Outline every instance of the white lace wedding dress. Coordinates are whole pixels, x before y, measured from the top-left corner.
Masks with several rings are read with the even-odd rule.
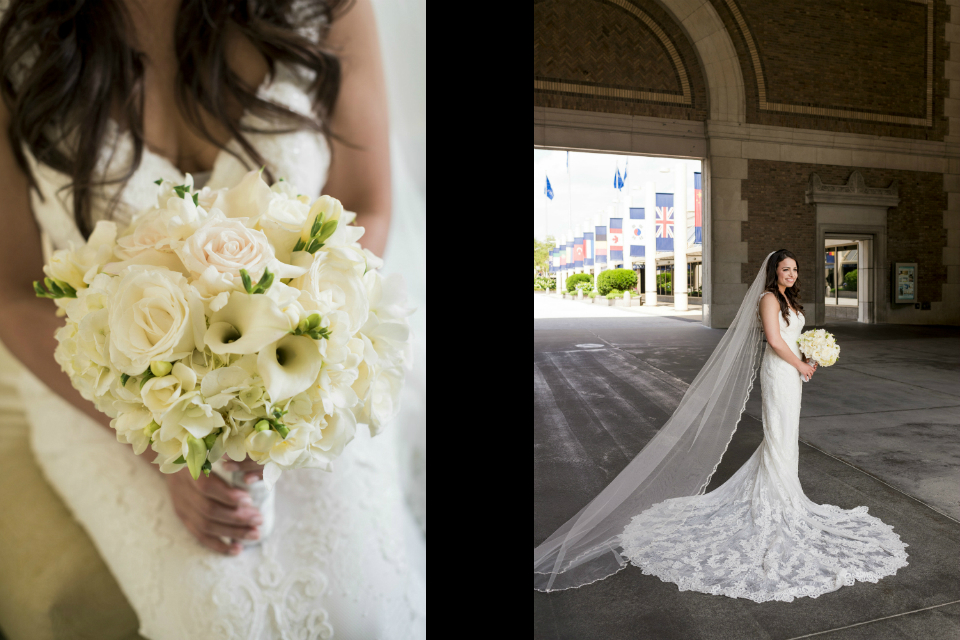
[[[425,638],[425,576],[416,568],[425,566],[425,541],[403,499],[398,466],[399,429],[388,427],[374,439],[362,428],[329,473],[306,469],[284,473],[277,485],[277,522],[273,534],[259,547],[248,548],[236,557],[223,556],[203,548],[177,519],[164,480],[103,427],[72,407],[25,370],[20,391],[32,425],[31,445],[45,476],[89,534],[139,617],[141,634],[151,640],[307,638]],[[331,155],[322,136],[303,131],[289,134],[247,134],[277,176],[289,180],[312,199],[320,195]],[[69,179],[35,163],[28,154],[47,201],[43,203],[32,193],[32,207],[39,224],[55,248],[82,240],[73,220],[70,193],[55,194]],[[142,162],[123,192],[115,219],[122,223],[155,197],[157,177],[182,182],[185,177],[171,162],[145,148]],[[259,88],[259,95],[306,114],[310,103],[303,74],[279,64],[277,77]],[[133,142],[112,124],[98,168],[112,174],[130,165]],[[213,188],[234,186],[247,170],[228,153],[220,153],[206,183]],[[110,193],[105,191],[94,202],[95,215],[102,216]],[[244,122],[265,125],[248,113]],[[110,149],[118,136],[116,152],[111,158]],[[234,140],[229,146],[244,155]],[[403,223],[395,212],[393,224]]]
[[[868,514],[865,505],[847,511],[836,506],[815,504],[804,495],[798,479],[798,434],[802,380],[796,369],[767,347],[761,366],[763,441],[751,458],[725,483],[708,494],[669,500],[655,505],[633,518],[621,535],[623,555],[644,572],[679,585],[679,589],[744,598],[759,602],[774,600],[789,601],[802,596],[816,597],[857,581],[875,582],[907,565],[905,546],[890,526]],[[797,357],[801,357],[796,341],[803,329],[804,317],[790,310],[790,325],[779,315],[780,334]],[[674,519],[683,509],[687,511],[685,519]]]

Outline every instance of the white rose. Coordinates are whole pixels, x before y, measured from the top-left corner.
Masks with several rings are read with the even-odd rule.
[[[198,343],[195,334],[199,333],[202,346],[203,309],[198,296],[190,291],[182,275],[166,270],[143,267],[130,267],[121,278],[109,310],[111,359],[120,371],[129,375],[139,375],[154,361],[174,361],[191,354]]]
[[[221,213],[217,212],[200,227],[177,251],[185,266],[196,275],[203,274],[208,267],[215,267],[218,272],[240,278],[240,269],[246,269],[254,281],[258,280],[274,258],[274,252],[266,236],[261,232],[247,228],[238,220],[225,218]]]
[[[333,248],[329,250],[325,247],[315,254],[307,272],[289,284],[305,293],[310,302],[302,305],[308,309],[316,309],[323,315],[338,309],[346,312],[349,319],[349,334],[355,334],[366,321],[369,310],[367,291],[362,279],[366,262],[362,253],[351,248]],[[304,302],[303,295],[300,302]]]

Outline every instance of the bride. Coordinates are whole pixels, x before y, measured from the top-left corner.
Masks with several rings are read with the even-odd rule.
[[[60,321],[49,302],[31,296],[31,281],[41,276],[42,239],[55,249],[82,242],[98,219],[111,218],[122,224],[155,199],[157,178],[215,188],[233,187],[248,170],[264,165],[268,183],[284,177],[312,199],[325,192],[339,198],[365,230],[361,245],[382,256],[391,232],[391,174],[384,81],[371,0],[314,2],[116,0],[58,5],[32,0],[12,0],[0,6],[0,74],[2,78],[0,169],[4,194],[4,229],[0,236],[0,339],[30,372],[22,376],[21,397],[31,423],[31,446],[44,474],[91,537],[139,618],[141,635],[154,640],[189,638],[425,638],[425,578],[415,568],[425,562],[425,545],[405,504],[398,481],[399,430],[389,428],[375,439],[360,430],[331,473],[306,469],[284,475],[277,485],[276,528],[259,546],[243,547],[239,541],[258,541],[262,519],[245,492],[229,487],[215,475],[194,481],[186,474],[162,475],[147,455],[136,457],[114,438],[108,419],[76,392],[53,358]],[[254,481],[261,468],[249,459],[238,466]]]
[[[581,586],[608,576],[630,563],[684,590],[745,598],[758,602],[818,596],[858,581],[875,582],[907,565],[905,546],[889,525],[868,514],[865,505],[851,510],[813,503],[804,495],[798,479],[798,432],[802,384],[813,376],[818,365],[807,363],[796,345],[805,323],[800,297],[796,256],[785,249],[768,254],[733,323],[685,395],[673,416],[654,438],[599,496],[535,550],[535,589],[547,591]],[[760,365],[764,440],[752,456],[728,481],[708,494],[703,493],[736,427],[753,384],[759,353],[761,328],[768,345]]]

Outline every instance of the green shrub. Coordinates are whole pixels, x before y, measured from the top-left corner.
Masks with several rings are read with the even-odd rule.
[[[556,279],[552,277],[540,276],[535,276],[535,289],[539,288],[542,289],[556,289]]]
[[[597,291],[594,290],[589,293],[589,298],[594,299],[592,298],[596,298],[598,294]]]
[[[615,299],[622,296],[622,292],[617,290],[613,290],[608,293],[604,296],[608,299]]]
[[[668,272],[657,274],[657,283],[658,291],[662,291],[668,295],[672,293],[672,274]]]
[[[582,291],[586,294],[590,292],[594,289],[592,282],[578,282],[575,287],[577,291]]]
[[[637,284],[637,273],[630,269],[614,269],[601,272],[598,280],[597,287],[600,293],[604,295],[608,294],[612,290],[617,289],[621,291],[634,288]]]
[[[537,291],[543,291],[543,288],[538,285],[535,284],[534,290]]]
[[[853,270],[844,276],[844,281],[843,288],[847,291],[857,291],[857,279],[858,277],[857,270]]]
[[[567,291],[571,292],[575,291],[576,284],[580,282],[586,282],[593,283],[593,276],[589,274],[580,273],[582,274],[575,274],[567,278],[566,283],[566,287]]]

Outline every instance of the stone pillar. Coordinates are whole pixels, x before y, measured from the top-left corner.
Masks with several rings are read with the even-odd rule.
[[[684,311],[688,310],[687,263],[687,244],[686,205],[687,183],[686,178],[687,170],[686,165],[682,165],[675,175],[674,202],[674,264],[673,287],[675,310]]]
[[[657,297],[656,280],[656,243],[654,222],[656,215],[656,189],[653,181],[646,181],[643,188],[643,197],[645,212],[643,233],[645,241],[645,289],[644,306],[656,306]]]

